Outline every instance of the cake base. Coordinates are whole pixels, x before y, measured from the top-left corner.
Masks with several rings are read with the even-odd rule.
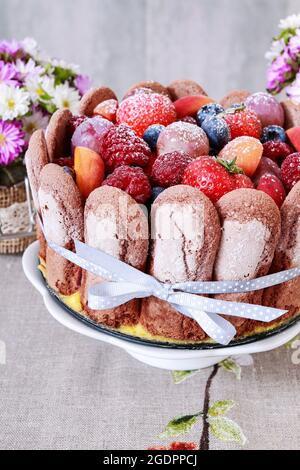
[[[55,296],[51,294],[37,268],[38,248],[38,243],[34,242],[26,251],[23,256],[23,268],[26,276],[43,297],[45,305],[51,315],[61,324],[74,331],[94,339],[102,341],[120,347],[133,357],[142,362],[155,367],[171,370],[194,370],[208,367],[221,361],[230,356],[257,353],[271,350],[281,346],[296,337],[300,332],[300,322],[296,320],[266,335],[250,339],[246,342],[232,344],[226,347],[213,344],[193,344],[163,343],[151,342],[108,329],[99,325],[92,325],[91,321],[68,308]]]

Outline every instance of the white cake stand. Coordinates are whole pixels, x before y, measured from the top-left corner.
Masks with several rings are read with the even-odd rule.
[[[283,345],[297,336],[300,332],[300,322],[273,336],[248,344],[226,347],[218,349],[202,350],[193,350],[167,349],[130,342],[125,339],[115,337],[98,331],[80,321],[67,312],[55,299],[49,292],[44,283],[41,275],[37,268],[38,250],[39,249],[38,242],[35,242],[28,247],[23,256],[22,262],[25,275],[35,288],[39,291],[43,298],[46,308],[57,321],[66,327],[82,335],[120,347],[133,357],[140,361],[149,365],[163,369],[172,370],[192,370],[204,368],[211,366],[231,356],[259,353],[272,350]]]

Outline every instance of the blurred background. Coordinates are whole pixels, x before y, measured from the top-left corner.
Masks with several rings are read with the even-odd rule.
[[[96,84],[108,84],[120,95],[133,83],[143,79],[154,79],[166,84],[176,78],[190,78],[200,82],[210,95],[217,99],[223,96],[229,89],[242,87],[254,92],[265,87],[266,61],[263,56],[269,47],[272,36],[278,32],[277,26],[280,19],[299,10],[299,0],[53,0],[49,2],[38,0],[0,0],[0,38],[21,38],[32,35],[49,54],[81,65],[82,72],[90,74]]]

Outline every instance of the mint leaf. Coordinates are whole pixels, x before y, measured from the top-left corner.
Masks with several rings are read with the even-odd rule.
[[[215,417],[227,414],[235,405],[235,402],[232,400],[225,400],[221,401],[218,401],[213,404],[209,409],[207,414],[211,417]]]
[[[172,375],[174,383],[177,384],[184,382],[187,379],[199,372],[198,370],[193,370],[191,371],[172,371]]]
[[[230,358],[226,359],[219,364],[223,369],[229,372],[234,373],[237,379],[237,380],[241,380],[241,367],[234,359]]]
[[[198,418],[203,414],[201,412],[191,415],[187,415],[179,417],[174,418],[173,420],[169,422],[163,432],[158,436],[161,438],[175,437],[186,433],[190,431],[194,427],[198,420]]]
[[[235,442],[243,446],[244,446],[247,440],[242,430],[237,423],[225,417],[209,417],[209,421],[211,433],[218,439],[224,442]]]

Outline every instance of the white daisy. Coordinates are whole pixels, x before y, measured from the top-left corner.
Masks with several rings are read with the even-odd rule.
[[[265,54],[265,58],[267,59],[269,63],[271,63],[280,55],[283,50],[285,46],[284,40],[278,40],[273,42],[269,51]]]
[[[25,79],[25,84],[28,91],[33,101],[39,100],[40,101],[47,102],[54,97],[54,79],[47,76],[43,77],[38,75],[36,76],[30,76]],[[44,99],[43,97],[46,93],[50,97],[49,100]]]
[[[28,54],[32,56],[34,56],[36,55],[38,51],[38,47],[37,43],[33,38],[27,37],[21,43],[23,50]]]
[[[51,61],[51,65],[54,67],[59,67],[64,69],[71,70],[74,74],[78,74],[80,71],[79,66],[75,64],[71,63],[68,63],[63,60],[56,59],[52,59]]]
[[[80,96],[77,90],[65,83],[56,87],[54,93],[54,97],[53,101],[57,108],[60,109],[68,108],[73,114],[77,114],[79,108]]]
[[[300,14],[297,15],[295,14],[292,15],[287,17],[288,18],[282,19],[281,19],[279,24],[279,28],[283,30],[288,29],[295,29],[300,27]]]
[[[3,120],[12,120],[18,117],[24,116],[28,112],[30,104],[30,95],[25,91],[21,88],[17,88],[3,84],[0,84],[0,115]]]
[[[17,59],[15,66],[19,73],[21,77],[21,79],[25,79],[26,77],[31,76],[41,75],[44,71],[43,67],[39,66],[36,66],[36,63],[31,58],[26,62],[22,61],[24,60]]]
[[[46,129],[49,122],[49,117],[44,115],[41,111],[36,111],[31,115],[26,117],[22,119],[23,125],[23,129],[25,133],[25,137],[28,142],[33,132],[38,129]]]

